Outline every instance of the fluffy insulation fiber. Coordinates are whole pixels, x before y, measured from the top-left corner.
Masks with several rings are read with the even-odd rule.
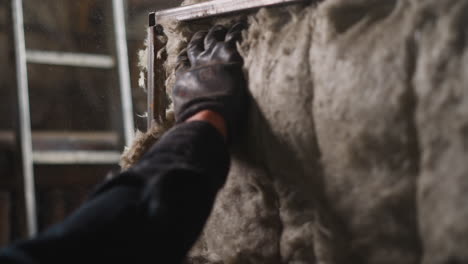
[[[191,253],[191,263],[317,263],[324,264],[347,263],[468,263],[468,0],[326,0],[305,5],[264,9],[246,17],[249,27],[239,48],[243,56],[252,100],[247,130],[240,145],[233,150],[232,167],[227,184],[218,197],[215,208],[201,238]],[[172,85],[175,58],[196,29],[205,29],[216,23],[229,24],[238,17],[187,24],[166,23],[168,37],[167,86],[169,93]]]

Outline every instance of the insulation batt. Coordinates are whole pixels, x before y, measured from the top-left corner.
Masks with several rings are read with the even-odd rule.
[[[347,263],[425,263],[468,263],[468,30],[468,0],[448,1],[432,0],[327,0],[306,5],[264,9],[247,16],[249,27],[239,48],[245,60],[245,68],[252,100],[247,128],[241,142],[233,151],[232,167],[228,182],[217,198],[216,205],[202,236],[190,255],[190,263],[317,263],[324,264]],[[238,16],[188,24],[165,23],[168,38],[167,87],[170,92],[174,79],[175,58],[196,30],[209,28],[213,24],[231,24]]]

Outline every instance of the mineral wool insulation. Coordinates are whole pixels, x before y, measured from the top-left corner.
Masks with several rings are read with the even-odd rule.
[[[325,0],[307,5],[264,9],[248,16],[249,28],[244,34],[245,41],[238,47],[244,58],[251,97],[251,106],[247,129],[242,143],[233,150],[232,167],[227,184],[218,196],[215,208],[201,238],[190,254],[190,263],[401,263],[468,263],[468,79],[468,0],[448,1],[430,0]],[[173,84],[175,59],[197,29],[207,29],[215,23],[230,24],[239,17],[210,20],[196,24],[166,23],[165,28],[168,36],[167,89],[169,94]]]

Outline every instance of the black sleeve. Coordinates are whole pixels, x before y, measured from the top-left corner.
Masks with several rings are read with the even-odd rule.
[[[137,165],[101,186],[81,208],[63,222],[51,228],[33,239],[17,243],[3,250],[0,256],[0,263],[102,263],[124,262],[131,263],[180,263],[198,237],[212,209],[217,192],[224,184],[229,168],[229,154],[223,138],[215,128],[204,122],[192,122],[179,125],[167,133],[143,158]]]

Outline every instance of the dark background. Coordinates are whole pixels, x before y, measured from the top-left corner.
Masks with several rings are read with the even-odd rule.
[[[124,147],[123,140],[117,70],[98,69],[28,64],[31,124],[33,135],[33,150],[89,150],[122,151]],[[26,41],[26,50],[36,50],[115,55],[114,32],[111,0],[23,0]],[[21,167],[21,155],[19,151],[17,132],[18,119],[17,88],[12,16],[10,0],[0,0],[0,247],[26,236]],[[41,164],[34,167],[39,229],[41,230],[61,220],[81,204],[95,184],[103,180],[109,171],[118,171],[117,162],[112,164],[90,165],[77,164],[61,165]],[[142,49],[146,32],[147,14],[152,11],[177,6],[181,1],[167,0],[126,0],[126,21],[135,123],[138,128],[144,129],[145,120],[137,116],[144,114],[146,106],[146,96],[143,90],[138,87],[138,51]]]

